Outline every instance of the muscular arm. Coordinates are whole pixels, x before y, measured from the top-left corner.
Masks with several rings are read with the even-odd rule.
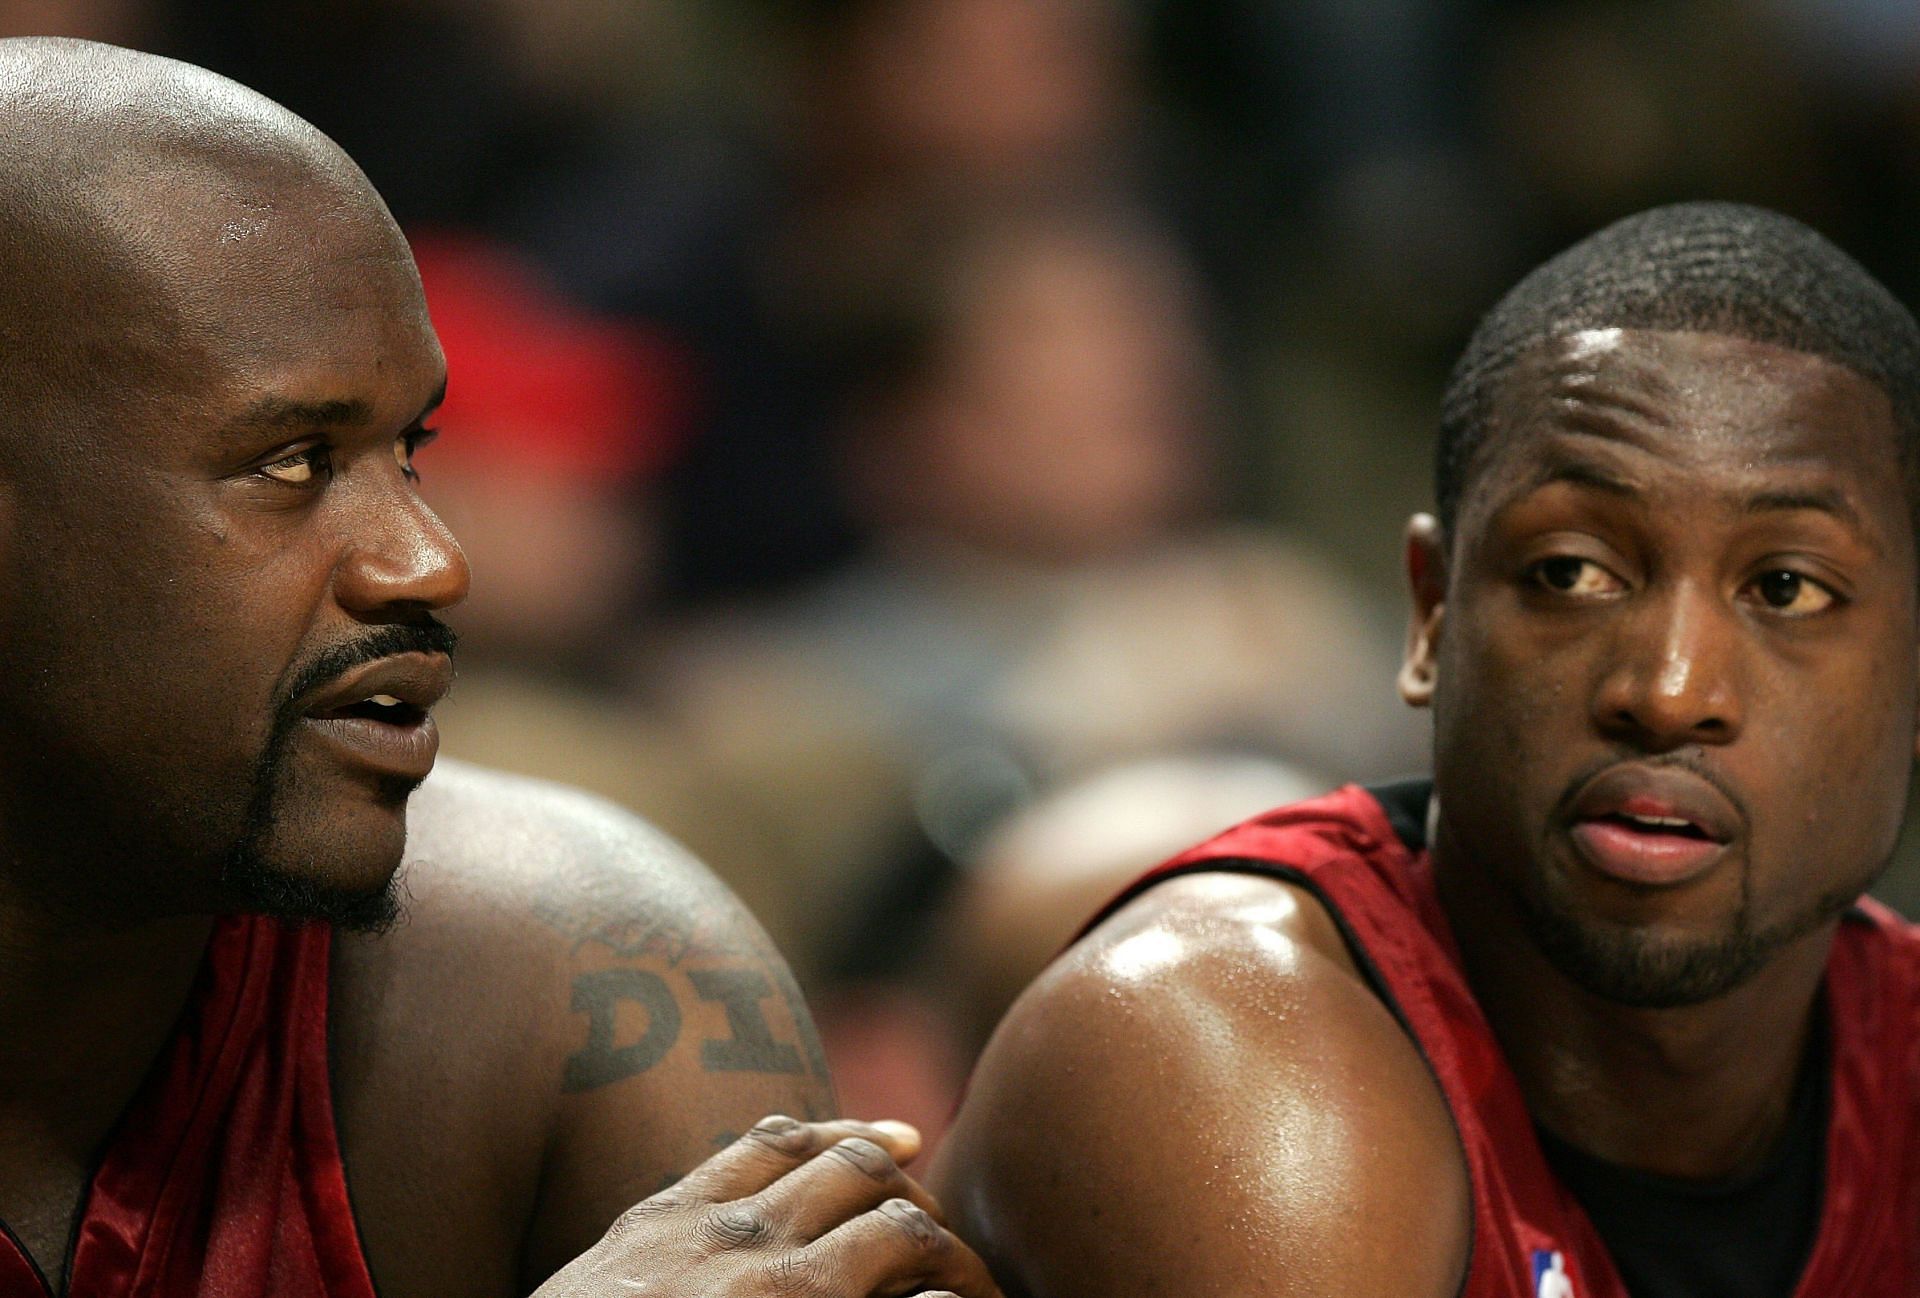
[[[449,1293],[521,1295],[596,1242],[621,1213],[680,1177],[770,1112],[824,1118],[834,1106],[818,1041],[785,965],[735,899],[686,853],[629,815],[572,792],[450,764],[417,793],[410,811],[407,921],[385,937],[343,939],[336,945],[334,1043],[336,1105],[352,1195],[376,1281],[390,1298]]]
[[[1057,963],[1015,1006],[984,1055],[930,1182],[963,1236],[981,1250],[1008,1294],[1039,1298],[1112,1298],[1156,1294],[1453,1298],[1465,1269],[1470,1204],[1464,1162],[1436,1085],[1396,1021],[1362,981],[1325,911],[1304,894],[1270,880],[1210,874],[1170,881],[1130,904]]]
[[[575,888],[536,905],[536,914],[566,945],[564,1055],[554,1072],[555,1118],[524,1256],[523,1277],[529,1288],[591,1245],[622,1210],[672,1183],[773,1112],[810,1120],[831,1116],[835,1107],[822,1047],[786,964],[738,902],[696,863],[672,848],[656,851],[643,869],[626,862],[603,862],[584,874]]]

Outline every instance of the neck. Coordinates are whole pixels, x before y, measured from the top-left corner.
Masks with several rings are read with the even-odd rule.
[[[52,914],[0,891],[0,1115],[30,1112],[50,1126],[89,1126],[112,1121],[171,1032],[191,989],[213,922],[206,916],[171,917],[124,928],[90,925]]]
[[[1460,944],[1470,983],[1499,1040],[1535,1119],[1566,1141],[1604,1160],[1658,1174],[1693,1179],[1718,1179],[1736,1174],[1766,1157],[1785,1128],[1796,1078],[1806,1058],[1817,999],[1836,925],[1830,921],[1782,948],[1755,975],[1725,995],[1698,1004],[1662,1009],[1637,1008],[1606,1000],[1573,983],[1542,956],[1512,898],[1472,864],[1437,863],[1441,901]]]

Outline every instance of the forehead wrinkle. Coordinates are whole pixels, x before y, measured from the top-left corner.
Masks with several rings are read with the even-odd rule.
[[[1663,426],[1671,422],[1670,407],[1680,391],[1660,366],[1615,345],[1599,350],[1579,345],[1580,333],[1557,340],[1557,355],[1547,362],[1543,385],[1549,406],[1587,427],[1608,422],[1642,423]]]
[[[1832,481],[1833,465],[1820,457],[1797,456],[1780,462],[1751,462],[1737,467],[1731,480],[1702,481],[1694,470],[1621,438],[1587,443],[1598,447],[1609,442],[1625,450],[1630,460],[1637,451],[1662,459],[1659,468],[1681,476],[1689,502],[1720,517],[1760,518],[1805,512],[1827,517],[1877,556],[1889,553],[1893,540],[1843,482]],[[1541,460],[1507,490],[1491,492],[1483,517],[1489,521],[1545,488],[1563,483],[1644,507],[1654,501],[1658,484],[1639,481],[1628,463],[1610,464],[1611,456],[1592,457],[1560,438],[1557,432],[1546,437]],[[1765,477],[1787,477],[1777,485],[1765,485]]]
[[[1548,485],[1563,483],[1582,487],[1627,500],[1639,500],[1644,494],[1643,489],[1628,477],[1598,463],[1563,454],[1551,456],[1524,479],[1509,500],[1521,499]]]

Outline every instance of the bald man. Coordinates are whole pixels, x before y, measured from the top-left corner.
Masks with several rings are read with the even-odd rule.
[[[406,244],[362,174],[316,130],[241,87],[178,63],[76,41],[0,41],[0,703],[0,1293],[341,1296],[512,1295],[995,1292],[895,1161],[914,1150],[910,1130],[834,1121],[826,1065],[786,968],[736,902],[694,863],[635,821],[573,793],[465,769],[435,774],[432,707],[450,685],[453,637],[437,616],[467,591],[465,559],[418,494],[414,462],[447,379]]]

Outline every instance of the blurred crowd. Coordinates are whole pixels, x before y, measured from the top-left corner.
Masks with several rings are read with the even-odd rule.
[[[938,1123],[971,1054],[1006,1002],[1119,879],[1236,818],[1335,783],[1419,769],[1424,725],[1394,700],[1400,524],[1427,501],[1432,426],[1446,367],[1491,299],[1539,259],[1608,220],[1662,201],[1709,196],[1759,202],[1809,220],[1912,302],[1920,282],[1920,7],[1907,0],[0,0],[0,32],[85,35],[175,54],[244,80],[310,118],[361,162],[413,241],[452,377],[423,486],[474,560],[460,685],[443,714],[448,753],[587,786],[656,820],[690,844],[754,905],[816,996],[849,1106]]]

